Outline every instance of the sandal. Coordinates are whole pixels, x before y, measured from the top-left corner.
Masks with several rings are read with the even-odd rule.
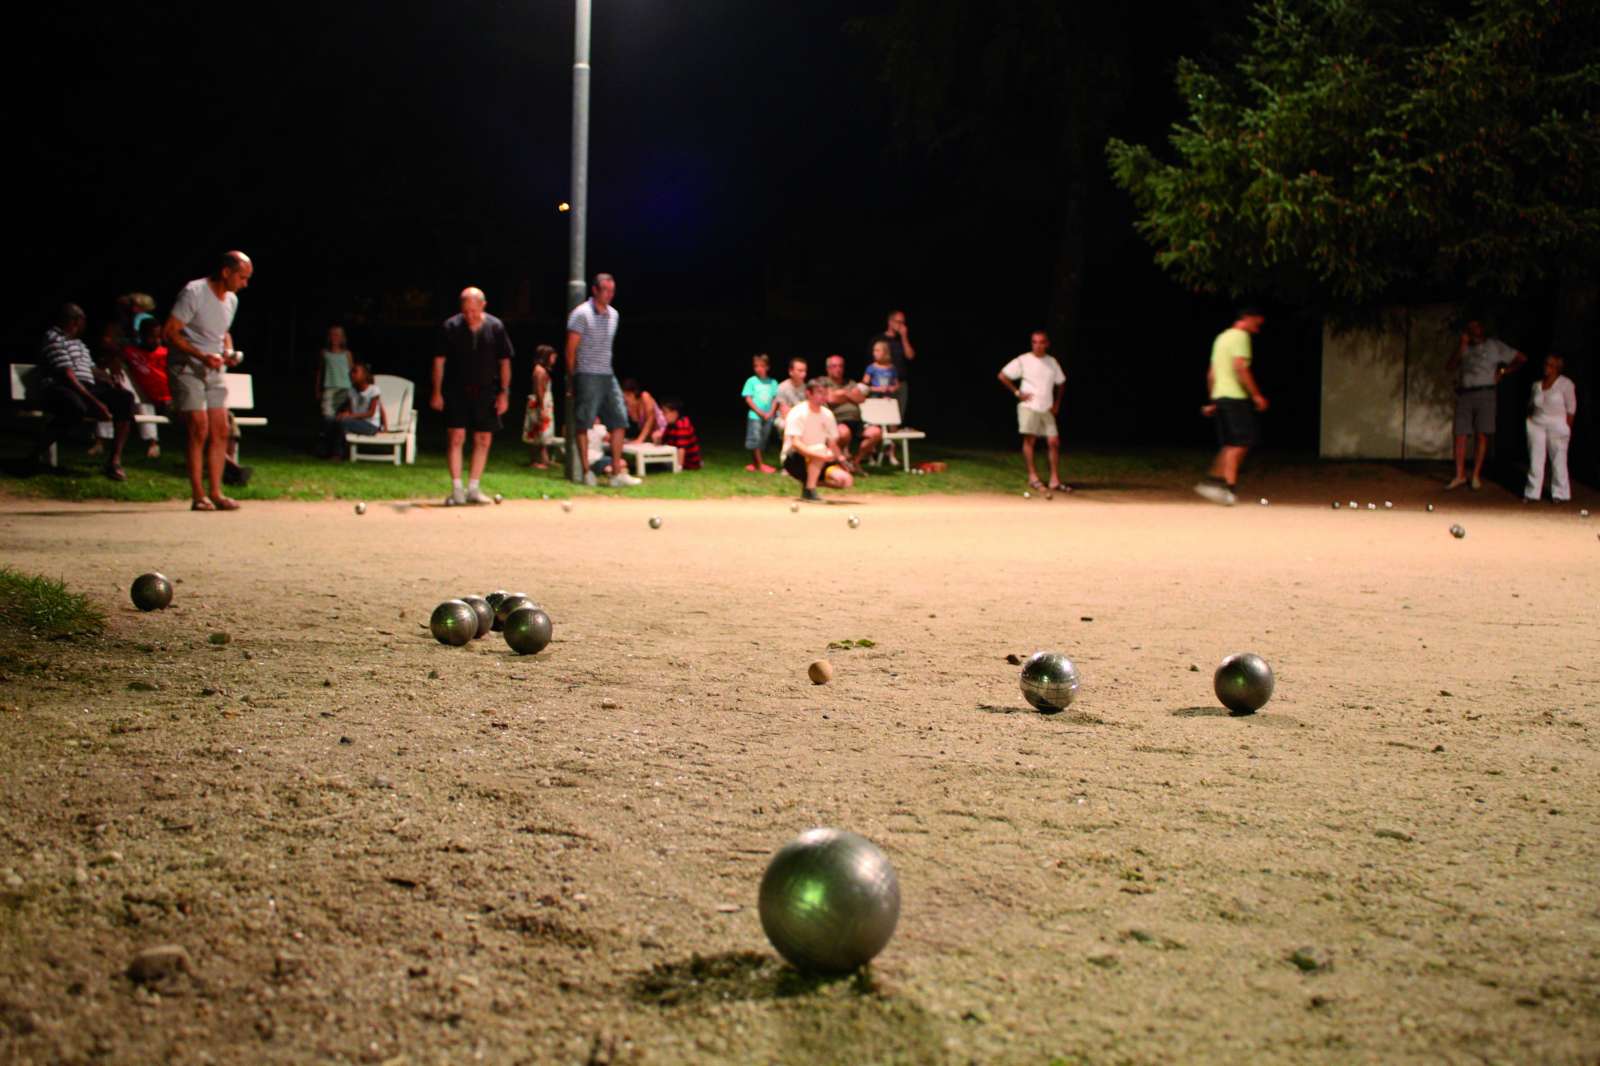
[[[104,468],[104,474],[108,479],[121,482],[127,480],[127,475],[121,466],[114,462],[109,462]]]
[[[1057,492],[1070,493],[1072,490],[1070,486],[1061,482],[1057,481],[1049,484],[1048,490],[1052,492]]]
[[[211,498],[209,502],[213,504],[214,509],[225,511],[237,510],[240,506],[237,501],[225,496],[217,496]]]
[[[215,511],[216,507],[212,504],[210,500],[205,498],[196,498],[191,501],[191,511]]]
[[[1029,483],[1029,488],[1036,491],[1040,491],[1044,490],[1045,486],[1043,482],[1036,478],[1030,478]]]

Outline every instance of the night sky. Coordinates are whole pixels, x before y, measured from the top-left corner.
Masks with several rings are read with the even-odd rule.
[[[147,290],[162,303],[228,246],[248,250],[258,266],[235,327],[266,405],[297,405],[310,391],[311,357],[328,322],[346,323],[358,354],[382,370],[422,377],[433,334],[463,285],[481,285],[519,344],[519,387],[534,343],[559,343],[565,296],[570,131],[572,10],[569,0],[455,3],[107,6],[73,1],[15,23],[12,89],[21,181],[7,350],[27,360],[55,305],[70,298],[103,319],[115,294]],[[878,47],[852,20],[892,10],[889,3],[595,0],[589,265],[618,275],[619,366],[659,394],[682,393],[702,424],[738,424],[738,391],[753,351],[819,358],[840,350],[858,370],[887,308],[905,307],[920,355],[913,422],[963,440],[1007,445],[1014,434],[1009,401],[992,377],[1045,319],[1060,216],[1051,183],[1032,171],[1025,142],[980,159],[931,158],[917,145],[898,145]],[[1193,296],[1160,274],[1131,226],[1131,206],[1098,169],[1090,190],[1083,302],[1073,333],[1057,342],[1071,376],[1065,432],[1069,442],[1206,442],[1210,429],[1195,416],[1211,336],[1229,321],[1227,301]],[[1213,42],[1235,4],[1216,4],[1158,24],[1125,16],[1121,86],[1100,101],[1110,133],[1152,141],[1180,114],[1171,84],[1175,57]],[[1277,406],[1272,443],[1293,448],[1315,444],[1316,323],[1282,317],[1261,340],[1262,377]],[[1019,99],[1026,123],[1048,139],[1058,118]]]

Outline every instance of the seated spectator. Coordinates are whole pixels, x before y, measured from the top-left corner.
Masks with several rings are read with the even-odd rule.
[[[845,465],[845,457],[839,445],[839,433],[834,414],[824,405],[829,388],[822,377],[808,383],[806,402],[790,411],[786,420],[782,454],[783,470],[802,483],[801,499],[812,502],[820,500],[817,486],[821,483],[837,488],[849,488],[854,482]]]
[[[804,404],[806,400],[806,376],[808,367],[805,358],[795,357],[789,360],[787,377],[779,383],[776,402],[774,425],[781,446],[786,416],[789,411]]]
[[[882,427],[864,425],[861,419],[860,403],[868,397],[865,387],[846,378],[844,357],[835,353],[826,360],[826,376],[814,380],[823,384],[826,391],[825,402],[833,414],[837,425],[839,450],[849,470],[860,474],[861,463],[875,451],[882,437]],[[852,443],[857,447],[854,461],[850,457]]]
[[[610,434],[601,418],[596,417],[594,424],[585,432],[585,459],[586,467],[584,480],[586,485],[597,486],[599,477],[610,477],[618,468],[613,461],[610,445]]]
[[[770,358],[763,353],[752,357],[752,374],[744,384],[741,395],[747,408],[745,448],[752,452],[753,462],[745,467],[747,472],[776,473],[775,468],[767,464],[762,454],[770,438],[775,411],[778,383],[769,376]]]
[[[171,398],[166,368],[168,352],[160,339],[160,324],[150,313],[140,312],[133,342],[124,345],[120,353],[120,369],[131,382],[136,401],[136,412],[149,415],[166,415]],[[154,459],[160,456],[157,424],[142,421],[138,426],[140,437],[147,443],[147,458]],[[98,428],[99,436],[108,440],[112,436],[110,423],[101,423]]]
[[[104,468],[106,477],[119,481],[127,480],[121,465],[122,452],[130,429],[134,400],[132,393],[114,386],[98,377],[88,345],[81,338],[86,325],[86,316],[78,305],[68,304],[61,309],[56,324],[47,330],[41,346],[40,365],[47,369],[48,379],[44,392],[45,405],[55,416],[47,422],[39,441],[36,460],[47,466],[49,448],[66,437],[75,425],[88,418],[112,422],[114,435],[111,449]]]
[[[323,446],[322,452],[335,462],[344,458],[344,443],[346,434],[373,435],[382,431],[387,425],[380,390],[374,381],[369,367],[360,362],[351,367],[350,382],[345,401],[333,416],[324,420]]]
[[[661,444],[668,421],[653,396],[642,389],[636,379],[626,378],[620,383],[628,418],[627,435],[633,443],[644,443]]]
[[[317,362],[316,391],[322,417],[325,421],[336,416],[344,403],[351,385],[351,371],[355,363],[354,355],[348,348],[345,330],[341,326],[333,325],[327,331],[325,342]]]
[[[699,470],[702,466],[701,450],[696,432],[691,421],[684,412],[682,402],[676,399],[669,399],[660,404],[667,424],[659,442],[677,449],[679,466],[683,470]]]
[[[556,349],[549,345],[538,345],[535,351],[531,388],[527,402],[522,435],[522,441],[530,446],[530,467],[543,470],[549,466],[549,447],[557,436],[554,421],[555,414],[551,374],[557,359]]]

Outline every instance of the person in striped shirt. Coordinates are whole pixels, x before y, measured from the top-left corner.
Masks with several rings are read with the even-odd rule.
[[[662,400],[661,407],[667,421],[667,427],[662,436],[662,444],[677,448],[680,468],[684,470],[696,470],[702,467],[701,451],[697,434],[690,419],[684,414],[682,401],[674,398]]]
[[[50,465],[48,458],[51,447],[67,436],[73,426],[88,418],[111,422],[114,430],[111,450],[104,468],[106,477],[119,481],[127,480],[121,465],[122,454],[132,422],[134,399],[132,393],[98,379],[89,347],[81,338],[86,325],[86,315],[78,305],[66,304],[60,311],[56,324],[47,330],[41,346],[41,362],[47,369],[49,380],[45,390],[45,402],[54,415],[47,423],[38,446],[36,459],[42,465]]]

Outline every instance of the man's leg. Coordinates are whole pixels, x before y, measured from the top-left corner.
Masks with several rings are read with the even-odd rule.
[[[805,488],[812,491],[817,488],[822,472],[828,460],[806,456],[806,471]]]
[[[207,481],[210,489],[209,495],[214,503],[226,498],[222,491],[222,477],[226,458],[228,430],[226,407],[210,407],[204,413],[206,423],[207,437],[205,452]]]
[[[466,432],[465,428],[447,428],[447,468],[453,484],[461,482],[463,453]]]
[[[1226,446],[1221,451],[1220,456],[1221,476],[1226,486],[1230,492],[1236,488],[1240,466],[1249,448],[1241,446]]]
[[[623,463],[623,447],[625,435],[625,429],[621,427],[610,430],[610,442],[613,470],[621,471],[626,469]]]
[[[1474,488],[1479,487],[1483,468],[1488,451],[1491,434],[1480,432],[1476,435],[1475,442],[1476,448],[1473,462],[1472,483]]]
[[[1035,436],[1025,433],[1022,437],[1021,449],[1025,462],[1026,471],[1030,485],[1039,480],[1036,470],[1035,461]]]
[[[1054,486],[1061,484],[1059,469],[1060,445],[1060,436],[1052,436],[1047,438],[1048,458],[1050,473],[1049,485]]]
[[[182,417],[187,427],[186,462],[191,485],[191,499],[197,501],[206,499],[202,481],[202,475],[204,464],[204,454],[207,446],[210,427],[207,410],[182,411]]]
[[[866,459],[870,458],[881,441],[882,433],[881,427],[875,426],[865,426],[862,435],[861,447],[856,459],[856,465],[861,466]]]
[[[493,433],[476,431],[473,434],[473,448],[470,466],[469,481],[475,484],[480,481],[485,468],[491,445]],[[458,449],[457,467],[459,471],[460,459]]]

